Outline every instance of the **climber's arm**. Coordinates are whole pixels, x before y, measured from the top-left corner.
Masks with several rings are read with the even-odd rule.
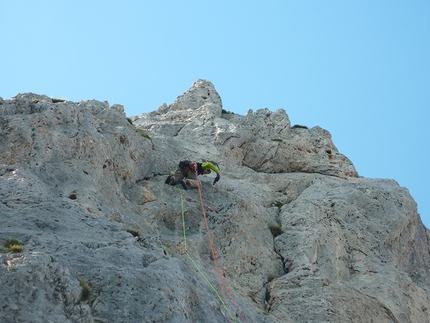
[[[213,171],[218,175],[220,174],[220,172],[218,168],[213,164],[210,162],[203,162],[202,165],[202,169],[205,170],[209,169]]]

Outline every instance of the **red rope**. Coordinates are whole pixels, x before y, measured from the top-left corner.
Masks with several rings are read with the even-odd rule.
[[[209,241],[215,266],[219,284],[220,286],[222,296],[225,304],[227,304],[224,292],[224,288],[226,290],[234,304],[239,315],[242,321],[242,322],[246,323],[245,316],[240,312],[238,304],[234,296],[229,287],[224,273],[218,261],[218,258],[215,249],[211,233],[207,219],[201,189],[200,182],[198,176],[197,169],[196,171],[196,179],[199,192],[200,200],[203,214],[207,231]],[[232,320],[230,317],[230,321]]]

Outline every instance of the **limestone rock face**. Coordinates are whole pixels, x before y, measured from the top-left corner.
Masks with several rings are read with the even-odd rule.
[[[173,103],[127,120],[121,106],[95,101],[68,102],[30,93],[20,94],[11,99],[0,100],[0,245],[8,239],[16,239],[25,247],[23,252],[11,253],[1,246],[0,260],[0,322],[266,322],[430,322],[430,232],[422,225],[413,197],[393,180],[360,178],[350,160],[337,150],[328,131],[317,127],[309,129],[292,127],[285,111],[251,110],[244,116],[223,111],[221,98],[210,82],[199,80]],[[185,191],[163,183],[181,158],[215,160],[221,168],[221,180],[214,186],[212,174],[200,176],[202,196],[196,188]]]
[[[345,156],[339,153],[332,141],[329,132],[319,127],[315,127],[311,129],[291,128],[289,117],[283,109],[272,112],[266,108],[255,111],[249,110],[245,117],[222,111],[222,102],[212,83],[203,80],[199,80],[193,84],[192,88],[177,98],[175,102],[169,105],[162,105],[157,111],[140,115],[133,119],[135,124],[149,133],[154,137],[162,141],[157,144],[167,150],[173,150],[176,156],[183,158],[203,158],[216,159],[229,165],[247,166],[258,172],[275,173],[299,172],[316,173],[341,177],[357,177],[358,175],[351,161]]]
[[[338,322],[354,321],[365,322],[371,318],[376,322],[425,322],[429,320],[427,310],[428,306],[429,276],[428,268],[424,269],[430,259],[428,251],[428,240],[426,251],[421,250],[421,243],[429,238],[416,212],[416,206],[406,190],[400,187],[392,180],[351,178],[344,180],[323,178],[316,181],[309,187],[294,201],[282,207],[279,218],[285,233],[275,238],[275,249],[282,256],[286,274],[269,283],[271,312],[290,317],[295,321],[322,321],[331,322],[334,316]],[[308,303],[298,302],[302,297],[309,299]],[[341,300],[350,300],[348,305]],[[309,307],[304,311],[303,306]]]

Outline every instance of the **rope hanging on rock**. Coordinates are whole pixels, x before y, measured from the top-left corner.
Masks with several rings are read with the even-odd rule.
[[[244,315],[240,312],[238,304],[233,294],[230,289],[224,273],[218,261],[218,258],[215,249],[210,229],[209,228],[209,224],[207,218],[203,200],[200,182],[199,180],[197,170],[196,172],[196,179],[198,187],[202,211],[204,218],[205,223],[209,241],[212,253],[213,260],[215,265],[218,280],[224,300],[225,302],[226,296],[225,298],[224,289],[228,293],[236,308],[237,313],[240,317],[242,321],[246,323]]]
[[[224,299],[213,285],[208,279],[188,252],[187,247],[186,235],[185,220],[185,214],[183,198],[183,193],[179,187],[177,188],[180,192],[181,205],[182,215],[182,220],[184,235],[184,251],[185,253],[193,264],[198,272],[199,272],[204,279],[209,285],[215,293],[230,317],[230,321],[235,322],[236,322],[233,317],[228,308],[224,300]]]
[[[222,296],[204,274],[187,250],[186,232],[185,221],[185,213],[183,197],[183,193],[181,189],[177,186],[180,193],[181,206],[182,218],[184,242],[184,252],[204,279],[214,291],[223,306],[227,312],[230,318],[230,322],[237,322],[231,313],[227,306],[226,301],[226,297],[224,291],[228,291],[227,292],[236,307],[237,314],[241,319],[242,322],[246,323],[246,320],[242,313],[240,312],[238,304],[235,298],[228,285],[226,278],[222,269],[218,261],[218,258],[215,249],[205,210],[205,206],[202,195],[200,183],[197,171],[196,172],[196,179],[198,187],[201,206],[209,241],[214,262],[216,270],[218,282],[220,286]]]

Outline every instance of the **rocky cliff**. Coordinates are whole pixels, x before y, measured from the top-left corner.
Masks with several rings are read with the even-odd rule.
[[[8,100],[0,99],[0,234],[0,322],[6,322],[395,322],[430,322],[430,233],[422,224],[414,201],[407,189],[388,179],[371,179],[359,177],[351,161],[337,150],[328,131],[317,127],[292,126],[285,111],[251,110],[244,116],[223,110],[221,98],[210,82],[199,80],[172,104],[160,106],[157,110],[127,119],[121,106],[95,101],[68,102],[26,92]],[[181,159],[216,161],[221,169],[221,180],[213,186],[213,175],[200,176],[203,207],[198,189],[183,190],[163,183]],[[10,252],[6,243],[12,239],[23,246],[23,251]]]

